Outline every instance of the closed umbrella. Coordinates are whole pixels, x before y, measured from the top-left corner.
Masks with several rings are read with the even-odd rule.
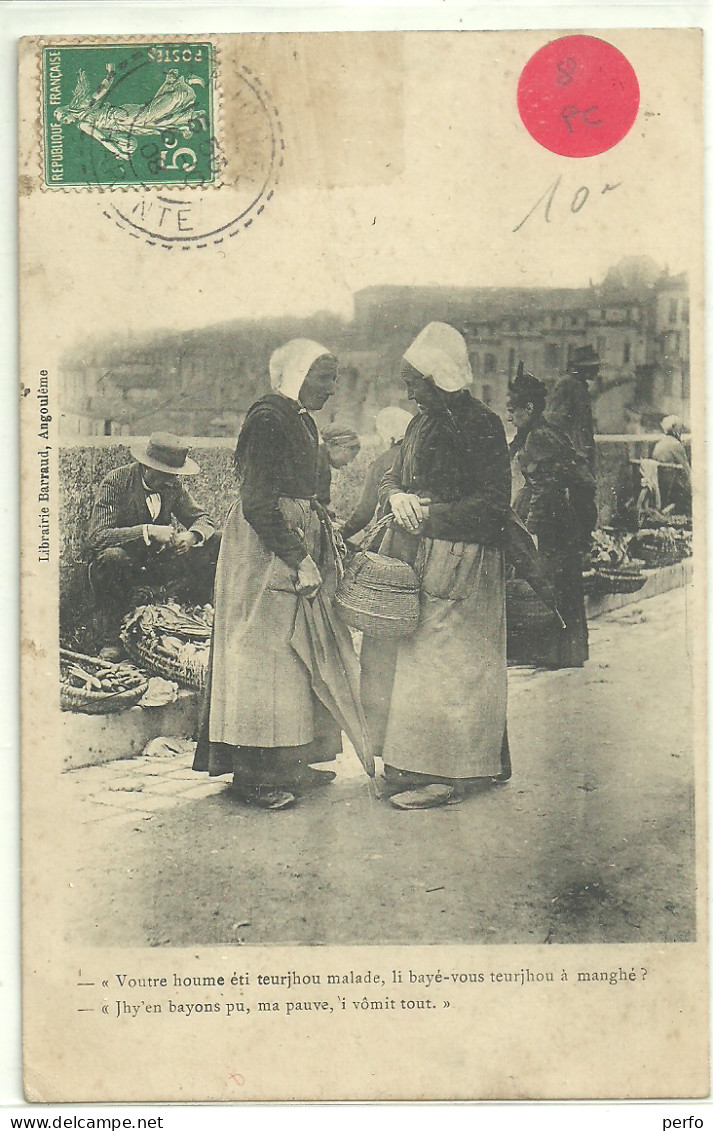
[[[555,590],[550,580],[534,542],[529,532],[514,510],[510,507],[506,520],[504,531],[504,552],[507,564],[513,567],[517,576],[525,580],[545,605],[554,612],[562,628],[567,627],[557,607]]]
[[[335,621],[330,602],[319,591],[313,599],[300,596],[291,644],[310,672],[312,689],[349,738],[367,774],[372,778],[375,774],[375,765],[366,723],[359,695],[359,662],[353,649],[346,627]]]

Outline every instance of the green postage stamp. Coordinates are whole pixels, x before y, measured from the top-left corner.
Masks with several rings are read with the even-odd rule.
[[[216,176],[215,101],[215,54],[213,45],[206,42],[133,43],[111,45],[59,45],[42,47],[42,114],[44,183],[48,188],[189,185],[214,184]]]

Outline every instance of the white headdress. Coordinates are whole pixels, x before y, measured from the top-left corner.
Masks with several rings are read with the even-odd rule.
[[[472,384],[473,378],[465,338],[453,327],[443,322],[431,322],[424,328],[404,354],[404,359],[425,377],[430,377],[438,387],[447,392],[454,392]]]
[[[661,429],[665,434],[680,435],[683,429],[683,422],[680,417],[674,415],[670,415],[663,418],[660,425]]]
[[[397,406],[389,406],[379,411],[375,419],[375,429],[381,440],[388,444],[402,439],[409,424],[413,418],[409,412]]]
[[[297,400],[300,389],[313,363],[322,356],[331,356],[330,351],[325,347],[314,341],[307,339],[293,339],[275,351],[270,358],[269,369],[271,384],[273,389],[292,399]]]

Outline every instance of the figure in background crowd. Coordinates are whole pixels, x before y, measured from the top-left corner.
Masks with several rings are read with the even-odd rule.
[[[333,617],[331,602],[341,567],[330,519],[317,497],[319,432],[311,413],[321,409],[337,388],[337,360],[322,345],[306,339],[295,339],[276,351],[269,362],[272,391],[259,399],[247,413],[234,453],[239,494],[227,517],[216,574],[214,624],[209,677],[193,769],[217,776],[232,772],[234,796],[245,803],[276,811],[293,805],[296,794],[329,783],[335,775],[311,765],[333,760],[341,750],[344,729],[365,763],[371,756],[358,694],[358,663],[347,628]]]
[[[388,406],[376,414],[375,429],[382,442],[388,447],[375,458],[368,467],[360,497],[352,513],[342,527],[341,533],[345,541],[355,536],[369,524],[377,512],[379,499],[379,489],[383,476],[392,467],[402,442],[405,431],[412,419],[412,414],[396,406]]]
[[[596,379],[600,368],[600,359],[593,347],[589,344],[575,349],[570,372],[557,383],[549,398],[548,415],[550,422],[560,428],[570,439],[577,453],[584,458],[593,475],[595,468],[595,449],[593,416],[588,382]]]
[[[359,436],[352,428],[336,424],[332,424],[322,428],[318,452],[318,473],[317,498],[333,517],[331,508],[331,489],[332,469],[342,469],[355,459],[361,447]]]
[[[474,779],[508,778],[511,770],[506,735],[506,641],[503,533],[510,500],[511,474],[505,432],[499,417],[467,391],[472,379],[466,343],[454,327],[434,321],[421,332],[403,356],[402,375],[409,396],[421,409],[409,424],[393,464],[382,480],[379,496],[382,507],[393,514],[395,522],[385,537],[380,551],[412,562],[420,579],[420,622],[412,635],[391,645],[384,641],[362,653],[364,704],[375,747],[382,755],[391,803],[398,808],[426,808],[460,798]]]
[[[516,456],[525,482],[514,503],[514,509],[538,543],[538,550],[555,589],[557,606],[566,625],[564,629],[553,621],[548,630],[541,627],[520,633],[511,644],[511,658],[524,663],[555,668],[581,667],[588,658],[588,637],[582,577],[582,556],[588,547],[596,521],[595,481],[584,459],[575,450],[568,436],[545,417],[546,386],[519,366],[517,377],[509,384],[508,417],[516,425],[516,435],[510,446],[511,455]]]
[[[194,500],[181,481],[184,477],[196,475],[201,469],[188,455],[188,447],[170,433],[153,433],[148,440],[135,443],[130,449],[135,462],[112,470],[100,484],[92,511],[86,545],[89,583],[96,602],[103,659],[120,659],[124,652],[117,640],[121,621],[136,600],[135,589],[150,590],[142,599],[148,601],[157,590],[164,590],[177,599],[202,604],[211,601],[220,538],[208,513]]]
[[[671,415],[662,419],[660,427],[664,434],[654,445],[651,458],[661,464],[668,465],[676,465],[676,469],[662,468],[659,475],[662,508],[673,504],[674,512],[680,514],[690,514],[692,497],[692,473],[685,447],[682,441],[683,423],[679,417]]]

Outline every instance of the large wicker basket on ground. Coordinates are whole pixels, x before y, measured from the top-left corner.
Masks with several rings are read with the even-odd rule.
[[[610,568],[601,567],[598,571],[603,592],[622,594],[634,593],[643,587],[646,581],[646,576],[638,570]]]
[[[519,578],[507,580],[506,587],[506,600],[507,622],[509,632],[546,630],[559,624],[556,613],[545,605],[533,590],[527,581]]]
[[[62,710],[94,714],[105,714],[118,712],[135,706],[143,697],[149,685],[144,673],[125,664],[112,664],[98,657],[81,654],[65,648],[60,648],[60,705]],[[92,682],[97,683],[97,673],[106,673],[108,684],[116,684],[108,689],[90,686]],[[87,682],[82,686],[75,686],[69,680],[76,677]]]
[[[149,683],[145,681],[133,688],[120,693],[113,693],[101,692],[79,689],[60,683],[60,705],[62,710],[93,714],[103,714],[119,712],[134,706],[143,698]]]
[[[121,634],[121,639],[128,654],[151,673],[176,682],[191,689],[203,691],[205,687],[208,662],[208,651],[205,652],[205,664],[192,663],[187,665],[161,648],[160,639],[143,636],[138,631],[124,630]]]
[[[595,596],[603,592],[603,588],[600,576],[597,570],[593,569],[583,570],[582,577],[583,592],[585,596]]]
[[[335,603],[340,616],[350,628],[361,631],[367,636],[381,638],[402,638],[411,634],[418,625],[420,609],[418,577],[412,567],[405,562],[371,551],[359,551],[346,566],[344,575],[336,591]]]
[[[170,604],[139,606],[126,617],[120,634],[122,642],[129,656],[153,674],[176,682],[183,686],[202,691],[206,684],[211,627],[192,614]],[[170,637],[175,647],[167,647]]]

